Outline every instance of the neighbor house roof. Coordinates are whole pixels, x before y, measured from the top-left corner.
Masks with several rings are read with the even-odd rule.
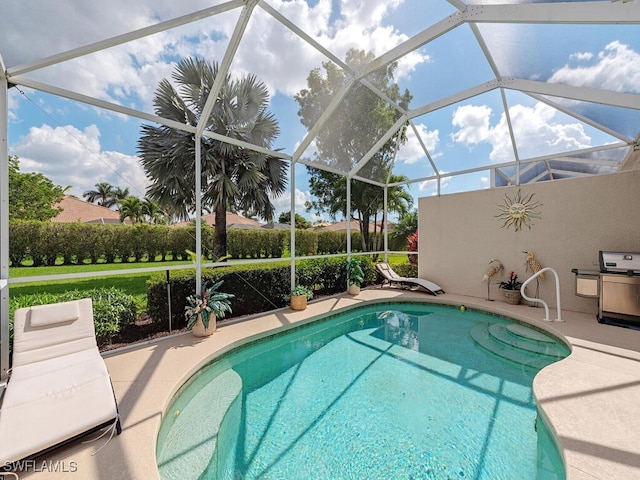
[[[120,224],[120,217],[118,212],[105,207],[84,201],[72,196],[66,196],[56,207],[62,207],[62,211],[50,221],[61,223],[74,223],[72,222],[89,223]]]
[[[261,228],[263,224],[255,220],[241,216],[231,212],[226,212],[226,224],[227,228]],[[202,215],[202,223],[211,226],[215,226],[215,214],[213,213]],[[175,226],[185,226],[191,224],[192,220],[181,222],[172,225]]]
[[[341,221],[324,227],[324,229],[331,231],[347,231],[347,221]],[[371,222],[369,226],[369,231],[372,232],[374,231],[374,227],[377,232],[383,232],[383,222]],[[358,221],[352,219],[350,227],[352,231],[360,231],[360,227]],[[388,221],[388,229],[391,230],[395,224],[395,223]]]

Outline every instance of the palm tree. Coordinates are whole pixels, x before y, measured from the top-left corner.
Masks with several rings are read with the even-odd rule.
[[[403,185],[394,185],[387,188],[387,213],[396,213],[400,216],[405,215],[413,205],[413,198]],[[381,224],[384,224],[385,219],[384,206],[384,197],[381,195],[374,200],[378,203],[374,215],[374,234],[378,233],[378,225],[377,220],[379,212],[382,212]],[[388,179],[388,183],[396,183],[408,180],[408,176],[391,174]],[[381,240],[378,236],[374,235],[374,241],[373,250],[378,250],[381,248],[377,241]]]
[[[125,186],[124,190],[119,187],[115,187],[112,194],[112,198],[109,201],[109,207],[122,205],[121,204],[123,200],[130,197],[129,188]]]
[[[130,219],[132,223],[142,223],[144,218],[143,207],[143,202],[137,197],[129,196],[120,202],[119,210],[120,216],[120,221],[123,222],[126,218]]]
[[[148,198],[145,198],[142,202],[141,209],[143,215],[148,222],[154,224],[167,224],[167,216],[165,212],[161,209],[159,205]]]
[[[87,202],[92,203],[96,203],[99,205],[104,206],[108,208],[113,205],[109,204],[114,196],[115,189],[112,185],[107,182],[101,182],[96,184],[95,183],[96,190],[89,190],[83,193],[83,198],[85,198]]]
[[[249,210],[256,212],[267,221],[272,221],[275,210],[270,198],[280,196],[286,188],[286,163],[280,159],[203,136],[201,140],[202,184],[202,207],[215,212],[214,256],[219,257],[226,256],[226,211]],[[138,147],[143,167],[152,183],[147,192],[147,197],[156,202],[171,215],[185,220],[195,211],[195,146],[193,134],[163,126],[143,125]],[[269,100],[267,87],[252,74],[233,80],[227,75],[206,125],[206,130],[268,149],[280,131],[275,117],[267,111]],[[187,58],[178,63],[172,77],[177,89],[166,78],[161,81],[156,91],[154,102],[156,115],[191,125],[197,125],[218,71],[218,63],[197,59]]]
[[[390,234],[391,246],[392,250],[402,250],[406,245],[408,236],[415,233],[418,228],[418,220],[417,209],[413,209],[400,216],[398,221]]]

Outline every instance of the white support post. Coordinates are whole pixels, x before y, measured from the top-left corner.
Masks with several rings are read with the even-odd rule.
[[[201,136],[196,133],[195,138],[195,199],[196,221],[196,273],[195,292],[197,293],[201,291],[201,285],[202,265],[201,260],[202,252],[201,239],[202,241],[201,228],[202,219],[201,221],[202,211],[201,204],[202,190],[201,173],[202,169],[201,148]]]
[[[384,219],[383,226],[384,250],[384,259],[385,263],[388,263],[388,212],[387,208],[388,200],[388,187],[389,186],[385,185],[383,191],[383,217]]]
[[[295,163],[293,160],[290,165],[290,251],[291,264],[290,267],[290,280],[291,292],[295,287],[295,252],[296,248],[295,235]]]
[[[8,284],[9,272],[9,200],[8,137],[8,85],[6,77],[0,73],[0,386],[7,380],[9,365],[9,288]],[[0,66],[4,71],[4,65],[0,58]]]
[[[347,238],[347,260],[349,261],[351,258],[351,251],[352,247],[351,242],[351,210],[350,206],[351,202],[351,177],[347,175],[346,180],[346,202]],[[347,284],[346,288],[350,287],[349,286],[347,278]]]

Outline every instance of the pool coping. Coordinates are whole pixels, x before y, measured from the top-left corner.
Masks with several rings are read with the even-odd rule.
[[[451,294],[432,296],[419,292],[377,287],[362,290],[358,297],[345,294],[310,302],[306,311],[283,309],[222,324],[213,336],[201,340],[188,333],[170,336],[151,342],[105,353],[104,357],[111,376],[122,419],[123,433],[105,444],[105,436],[90,443],[74,442],[30,463],[28,471],[19,473],[20,478],[48,479],[67,478],[72,472],[85,479],[114,478],[158,478],[155,456],[156,437],[163,413],[182,384],[211,359],[244,343],[311,321],[319,315],[334,314],[364,303],[382,303],[392,301],[415,301],[467,307],[514,319],[563,340],[572,350],[568,357],[547,367],[535,376],[533,388],[538,408],[558,442],[565,462],[568,480],[640,478],[640,419],[636,411],[640,402],[640,332],[597,323],[593,314],[563,311],[563,323],[542,321],[543,309]]]

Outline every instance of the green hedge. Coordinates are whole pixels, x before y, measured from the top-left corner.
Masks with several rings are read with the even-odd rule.
[[[181,260],[188,258],[186,251],[195,251],[196,230],[194,226],[181,227],[157,226],[144,224],[130,225],[113,225],[27,221],[11,220],[9,228],[9,255],[12,266],[17,266],[30,259],[33,266],[50,266],[62,263],[68,264],[127,262]],[[288,248],[290,252],[290,232],[285,230],[251,229],[247,230],[230,228],[227,232],[227,251],[232,258],[281,258]],[[303,230],[297,229],[296,234],[296,256],[346,253],[347,236],[345,232]],[[202,229],[202,251],[205,258],[213,261],[214,228],[205,225]],[[355,230],[351,235],[352,252],[361,251],[361,234]]]
[[[234,258],[281,258],[289,242],[289,231],[281,230],[253,229],[236,229],[232,228],[227,230],[227,254]]]
[[[287,261],[281,263],[258,266],[242,265],[203,270],[203,282],[208,280],[213,281],[224,280],[221,291],[236,295],[232,302],[232,317],[258,313],[280,308],[287,304],[283,297],[290,292],[290,265]],[[297,261],[296,272],[296,283],[309,287],[314,291],[314,295],[330,295],[346,291],[346,263],[344,259],[333,258],[329,259],[311,259]],[[172,275],[170,279],[171,293],[171,307],[172,329],[185,327],[184,310],[186,297],[194,293],[195,287],[195,272],[180,272]],[[159,273],[152,276],[147,282],[147,313],[157,322],[168,328],[168,309],[166,277]],[[378,282],[375,267],[367,257],[359,257],[365,276],[364,286]]]
[[[91,298],[93,302],[94,325],[98,344],[103,345],[108,344],[120,331],[121,326],[127,324],[135,322],[137,315],[136,306],[134,297],[116,288],[99,288],[90,290],[73,290],[58,294],[40,293],[9,297],[9,318],[10,354],[13,341],[13,327],[14,311],[20,308],[63,302],[87,298]]]

